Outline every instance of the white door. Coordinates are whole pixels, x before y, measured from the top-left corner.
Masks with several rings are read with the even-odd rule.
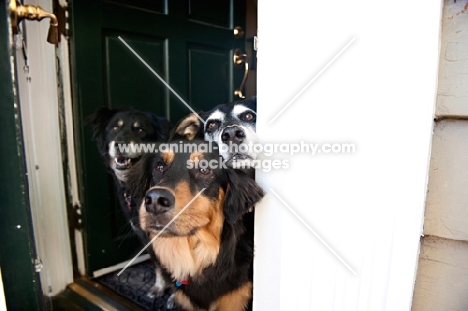
[[[410,310],[422,227],[437,77],[439,27],[441,3],[396,1],[389,3],[370,1],[294,1],[287,4],[261,0],[258,4],[258,134],[261,142],[288,145],[267,159],[287,160],[287,167],[257,172],[257,179],[269,194],[257,208],[254,277],[254,310]],[[291,155],[292,145],[317,144],[316,155],[306,151]],[[344,144],[355,145],[354,152],[344,152]]]

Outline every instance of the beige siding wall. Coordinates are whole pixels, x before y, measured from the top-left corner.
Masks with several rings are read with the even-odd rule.
[[[441,49],[436,114],[437,119],[434,130],[424,228],[424,235],[422,242],[412,307],[412,311],[451,310],[468,310],[468,119],[468,69],[468,6],[466,1],[446,0],[444,4],[441,39]]]
[[[448,239],[464,241],[468,241],[468,121],[464,120],[453,120],[448,119],[437,122],[433,137],[433,149],[431,161],[430,172],[429,191],[427,195],[427,199],[424,231],[425,235],[435,236]]]

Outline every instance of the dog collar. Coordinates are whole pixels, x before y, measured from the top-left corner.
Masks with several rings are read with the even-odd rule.
[[[181,287],[183,285],[188,285],[190,284],[190,280],[188,279],[183,279],[185,280],[175,281],[175,286],[177,287]]]
[[[132,201],[132,200],[131,196],[126,193],[128,192],[124,192],[124,198],[127,205],[127,208],[130,209],[131,209]]]

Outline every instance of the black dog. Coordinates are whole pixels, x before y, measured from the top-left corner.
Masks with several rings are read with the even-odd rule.
[[[116,109],[101,108],[91,115],[86,118],[86,123],[93,127],[93,139],[97,142],[99,150],[107,166],[120,182],[125,180],[125,172],[138,160],[140,155],[133,147],[138,143],[165,142],[169,139],[170,130],[173,128],[168,120],[153,113],[129,109],[122,110]]]
[[[144,244],[148,242],[146,233],[142,231],[138,223],[138,212],[137,207],[126,189],[125,181],[128,170],[139,161],[141,154],[134,148],[138,144],[145,143],[164,142],[168,140],[172,126],[168,120],[153,113],[140,111],[131,109],[115,109],[101,108],[86,118],[86,124],[92,126],[93,138],[97,143],[99,151],[110,174],[113,176],[119,201],[125,216],[131,225],[133,230]],[[161,277],[160,271],[156,268],[156,283],[153,289],[155,295],[162,295],[165,289],[165,283]],[[148,253],[155,259],[153,253]]]
[[[150,238],[155,238],[152,247],[164,271],[174,280],[177,287],[174,298],[177,305],[187,310],[221,310],[240,311],[246,309],[252,296],[252,279],[251,272],[253,257],[252,242],[245,238],[245,230],[242,218],[249,208],[259,202],[265,194],[256,182],[241,170],[219,167],[222,161],[217,151],[206,151],[207,148],[200,148],[201,144],[208,144],[197,139],[183,144],[196,144],[197,148],[188,151],[169,149],[157,153],[147,154],[133,167],[128,175],[127,182],[131,195],[138,204],[141,229],[148,233]]]

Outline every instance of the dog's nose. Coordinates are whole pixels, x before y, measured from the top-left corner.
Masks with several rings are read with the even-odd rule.
[[[175,203],[175,199],[172,193],[166,189],[152,189],[146,193],[145,201],[145,205],[146,211],[150,213],[157,214],[166,212],[170,210],[174,207]]]
[[[231,142],[238,144],[242,143],[245,137],[245,133],[240,127],[236,126],[231,126],[233,127],[228,127],[224,129],[222,133],[221,138],[224,143]]]

